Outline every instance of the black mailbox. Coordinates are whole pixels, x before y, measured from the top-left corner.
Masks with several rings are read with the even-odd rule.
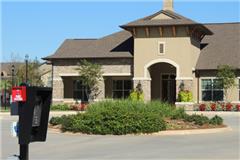
[[[24,144],[28,144],[31,142],[41,141],[45,141],[46,139],[47,130],[48,126],[49,113],[52,96],[52,88],[40,87],[36,87],[32,86],[34,87],[26,87],[26,101],[24,102],[18,102],[19,126],[19,134],[18,132],[19,139],[19,143],[20,145]]]

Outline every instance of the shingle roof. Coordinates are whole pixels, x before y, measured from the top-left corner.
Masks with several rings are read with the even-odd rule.
[[[205,26],[209,28],[214,34],[210,36],[205,36],[203,40],[202,41],[202,46],[204,46],[201,51],[196,67],[196,69],[202,70],[207,69],[216,69],[218,65],[230,65],[236,68],[240,69],[240,23],[224,23],[220,24],[205,24]]]
[[[162,10],[158,12],[146,17],[133,21],[121,26],[122,27],[126,27],[143,26],[151,26],[168,25],[182,25],[189,24],[193,25],[194,24],[198,24],[198,23],[190,19],[176,13],[172,11],[168,10]],[[173,19],[151,19],[154,17],[162,13],[172,18]]]
[[[52,55],[44,58],[42,58],[46,60],[53,59],[58,59],[85,58],[132,58],[133,56],[133,40],[132,36],[129,32],[125,31],[122,31],[115,33],[105,37],[98,39],[69,39],[65,40],[58,50]]]
[[[210,24],[202,24],[207,28],[211,30],[214,34],[213,35],[205,36],[202,41],[202,47],[200,55],[195,69],[201,70],[212,69],[217,69],[217,66],[223,64],[232,66],[236,68],[240,69],[240,32],[240,23],[216,23]],[[64,42],[56,52],[56,53],[43,59],[49,60],[58,59],[88,58],[133,58],[133,38],[128,31],[121,31],[99,39],[84,39],[86,40],[73,39],[64,41]]]
[[[127,29],[133,27],[139,27],[156,26],[165,26],[180,25],[197,26],[198,26],[207,34],[211,35],[213,33],[209,30],[203,25],[181,15],[169,10],[162,10],[160,11],[155,13],[151,15],[134,21],[121,26],[123,29]],[[160,14],[164,14],[171,18],[169,19],[154,19],[152,18]]]

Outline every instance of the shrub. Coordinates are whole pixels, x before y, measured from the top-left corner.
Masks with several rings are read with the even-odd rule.
[[[206,108],[205,106],[205,111],[211,111],[211,105],[212,104],[209,103],[205,104]]]
[[[201,111],[205,111],[206,109],[206,105],[204,104],[200,104],[199,107],[200,112]]]
[[[224,107],[222,107],[223,105],[219,103],[217,103],[216,110],[217,111],[223,111],[224,109]]]
[[[227,103],[225,107],[226,111],[231,111],[233,106],[231,103]]]
[[[187,115],[185,112],[186,111],[182,108],[178,108],[180,109],[177,109],[172,112],[171,119],[185,119]]]
[[[60,117],[52,117],[49,123],[53,125],[58,125],[63,123],[67,117],[67,116],[64,115]]]
[[[216,111],[217,105],[214,103],[213,103],[209,106],[211,107],[211,111]]]
[[[192,102],[193,100],[193,96],[191,92],[187,90],[181,90],[183,91],[179,91],[178,96],[178,101],[181,102]]]
[[[210,119],[209,124],[216,125],[222,125],[223,123],[223,119],[220,117],[216,115],[214,117]]]
[[[209,118],[207,117],[206,116],[193,114],[194,115],[187,115],[184,120],[188,122],[194,122],[194,124],[202,126],[202,125],[210,123],[209,122]]]
[[[236,111],[240,111],[240,104],[236,104],[235,109]]]
[[[62,124],[62,130],[65,131],[80,132],[90,134],[99,134],[103,135],[108,134],[118,135],[135,133],[133,134],[142,133],[150,133],[160,131],[166,129],[166,124],[161,115],[165,116],[169,115],[171,111],[166,109],[167,105],[161,103],[151,102],[153,103],[144,104],[143,102],[135,101],[126,101],[121,100],[117,101],[104,101],[91,104],[87,109],[86,113],[68,116],[64,118],[64,121],[60,121]],[[164,111],[160,111],[163,104]]]
[[[147,103],[146,102],[146,106],[149,111],[157,113],[162,117],[171,117],[173,113],[176,109],[175,106],[173,106],[167,103],[156,101],[151,101]]]
[[[129,98],[131,99],[129,100],[136,101],[144,101],[144,96],[143,92],[141,93],[140,93],[136,91],[132,91],[130,94]]]
[[[59,104],[57,105],[52,105],[50,108],[51,110],[56,111],[63,111],[70,110],[70,107],[66,104]]]

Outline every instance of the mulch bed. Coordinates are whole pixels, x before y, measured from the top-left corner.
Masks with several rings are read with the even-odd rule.
[[[194,124],[194,122],[188,122],[181,120],[165,119],[165,120],[167,124],[167,130],[182,130],[203,129],[218,128],[222,128],[227,126],[225,125],[217,125],[217,126],[215,125],[205,124],[201,126],[199,125]]]

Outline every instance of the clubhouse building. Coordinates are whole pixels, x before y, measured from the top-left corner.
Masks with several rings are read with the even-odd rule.
[[[85,87],[79,79],[79,74],[76,69],[80,60],[86,59],[91,62],[102,65],[103,74],[103,78],[99,83],[101,93],[98,95],[97,100],[109,98],[127,98],[131,90],[135,88],[138,83],[142,85],[145,101],[158,100],[176,103],[179,90],[184,85],[184,89],[193,93],[193,103],[200,103],[204,101],[224,101],[224,90],[216,78],[217,70],[218,65],[227,65],[231,66],[237,70],[236,81],[237,86],[233,88],[229,91],[229,100],[234,103],[239,103],[240,99],[240,79],[240,23],[213,23],[201,24],[174,12],[173,7],[173,0],[164,0],[163,10],[148,16],[120,26],[122,31],[97,39],[66,39],[53,55],[43,58],[52,64],[53,103],[71,103],[77,100],[87,101],[87,97],[84,91]]]

